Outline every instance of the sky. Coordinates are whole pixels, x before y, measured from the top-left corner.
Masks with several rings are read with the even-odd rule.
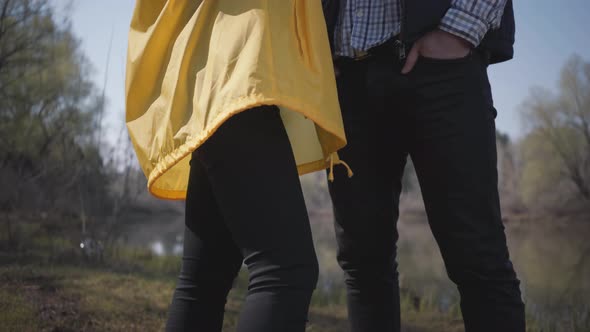
[[[524,125],[519,114],[522,102],[528,97],[531,86],[539,86],[556,90],[561,68],[570,56],[575,53],[590,62],[590,0],[516,0],[514,4],[517,27],[515,58],[511,61],[501,64],[490,66],[489,72],[494,96],[495,105],[498,110],[497,128],[515,139],[522,137]],[[74,4],[69,14],[74,32],[81,41],[82,49],[94,67],[93,79],[101,90],[105,84],[105,74],[107,79],[105,92],[109,102],[107,112],[105,127],[110,129],[112,134],[118,132],[124,123],[124,83],[128,29],[135,2],[131,0],[52,0],[58,7],[70,1]]]

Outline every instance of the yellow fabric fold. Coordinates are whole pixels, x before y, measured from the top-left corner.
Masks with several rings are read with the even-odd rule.
[[[148,180],[148,190],[157,197],[168,199],[185,199],[191,153],[205,141],[231,116],[260,105],[277,105],[281,110],[282,119],[288,134],[300,175],[329,167],[329,157],[346,144],[338,100],[327,34],[320,1],[298,0],[223,0],[207,1],[157,0],[137,0],[130,28],[126,78],[126,124],[140,164]]]

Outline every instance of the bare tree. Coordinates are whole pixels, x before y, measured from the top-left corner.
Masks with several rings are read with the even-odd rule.
[[[562,71],[559,89],[559,93],[555,95],[545,89],[535,88],[523,106],[523,113],[524,119],[530,131],[525,143],[525,156],[525,162],[533,162],[536,157],[536,168],[527,170],[554,177],[554,184],[564,178],[575,187],[578,197],[590,202],[590,63],[584,61],[579,56],[575,55],[568,60]],[[559,172],[545,172],[556,159],[559,163]],[[533,155],[530,150],[545,151],[540,155]]]

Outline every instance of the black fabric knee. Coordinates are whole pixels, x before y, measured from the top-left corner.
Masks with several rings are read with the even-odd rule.
[[[216,324],[205,325],[204,321],[190,320],[191,325],[184,325],[183,330],[209,331],[208,326],[214,327],[210,331],[220,331],[219,323],[228,288],[228,281],[234,277],[236,257],[243,258],[250,275],[248,294],[240,315],[238,326],[239,332],[290,331],[304,331],[310,299],[317,282],[318,268],[309,222],[292,150],[277,107],[264,106],[243,112],[227,120],[208,141],[193,154],[189,190],[203,186],[194,183],[195,163],[199,163],[208,181],[199,176],[198,182],[207,182],[209,193],[207,197],[196,195],[187,198],[187,226],[190,230],[188,219],[197,220],[192,229],[198,238],[196,247],[185,244],[185,258],[193,255],[198,258],[186,264],[191,278],[185,278],[196,292],[195,302],[213,301],[215,307],[202,310],[202,306],[196,306],[192,309],[185,304],[176,310],[184,313],[176,317],[177,322],[186,316],[207,314]],[[182,292],[177,289],[173,302],[181,303]],[[216,268],[203,268],[203,263]],[[209,223],[217,223],[214,228]],[[168,326],[176,325],[169,321]],[[179,287],[184,283],[179,281]]]

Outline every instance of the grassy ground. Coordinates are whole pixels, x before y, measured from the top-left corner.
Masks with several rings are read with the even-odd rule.
[[[11,265],[0,266],[0,330],[5,331],[162,331],[165,322],[167,309],[174,286],[174,279],[169,277],[159,277],[143,273],[122,273],[92,267],[56,265]],[[341,332],[347,330],[346,313],[343,306],[316,306],[311,307],[309,331]],[[445,318],[442,314],[411,312],[404,312],[404,319],[408,322],[404,330],[409,332],[432,331],[461,331],[461,321]],[[241,303],[243,290],[233,290],[228,303],[224,331],[234,331]]]
[[[101,261],[87,261],[79,248],[79,237],[75,223],[62,220],[58,223],[32,218],[14,217],[20,221],[13,231],[13,242],[8,241],[5,232],[0,232],[0,331],[162,331],[179,269],[180,258],[172,256],[155,256],[148,248],[136,248],[115,244],[107,248]],[[347,316],[342,289],[337,291],[338,295],[324,293],[319,288],[313,299],[307,331],[318,332],[348,332]],[[455,315],[443,314],[413,303],[411,297],[403,298],[403,309],[404,331],[411,332],[435,331],[446,332],[461,331],[462,324]],[[247,273],[242,273],[236,283],[236,287],[230,294],[226,310],[224,331],[234,331],[247,285]]]
[[[117,272],[103,267],[54,265],[9,265],[0,266],[0,331],[163,331],[167,310],[174,286],[174,278],[141,272]],[[445,314],[424,308],[415,308],[402,304],[403,332],[425,332],[429,331],[452,332],[462,331],[462,323],[457,315]],[[344,332],[348,330],[344,305],[320,305],[315,300],[310,310],[310,322],[306,331],[317,332]],[[239,288],[232,291],[226,309],[224,331],[235,331],[236,324],[242,301],[244,290],[239,284]],[[530,331],[542,331],[531,326]]]
[[[5,232],[0,232],[0,331],[162,331],[179,267],[179,258],[172,256],[155,256],[148,248],[133,248],[116,244],[108,247],[101,262],[88,262],[81,253],[76,232],[49,228],[47,223],[20,222],[12,242],[7,241]],[[528,331],[561,332],[589,332],[590,318],[587,296],[590,289],[590,249],[587,242],[590,226],[585,223],[571,223],[562,219],[548,223],[517,222],[508,226],[512,256],[522,280],[523,294],[527,305]],[[458,296],[454,287],[447,278],[437,249],[426,225],[421,221],[401,222],[399,227],[403,237],[399,244],[402,294],[402,319],[405,332],[454,332],[463,330],[458,307]],[[314,235],[323,272],[312,302],[308,331],[348,332],[340,269],[335,265],[334,250],[328,239],[332,234],[316,227]],[[247,276],[243,272],[230,295],[226,314],[225,331],[234,331],[247,283]]]

